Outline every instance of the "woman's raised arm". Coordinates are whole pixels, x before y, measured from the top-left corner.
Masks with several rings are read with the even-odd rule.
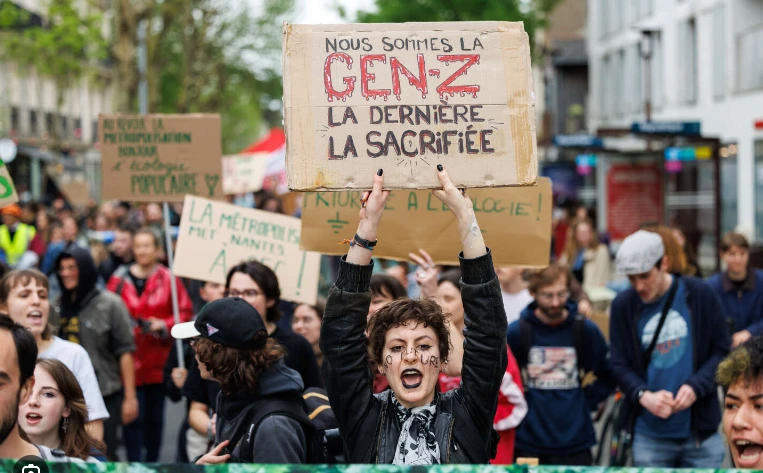
[[[382,191],[383,185],[383,170],[379,169],[374,179],[372,190],[364,192],[362,197],[363,203],[362,208],[359,214],[360,220],[356,234],[360,239],[371,243],[375,243],[377,239],[378,226],[380,222],[390,191]],[[359,265],[366,265],[370,264],[372,256],[372,250],[365,248],[354,236],[347,257],[347,262]]]
[[[459,235],[462,243],[463,257],[466,259],[473,259],[485,255],[487,251],[482,234],[476,219],[472,202],[465,192],[458,189],[454,186],[442,165],[437,164],[438,176],[443,189],[433,189],[433,194],[444,204],[448,207],[455,216],[458,223]]]

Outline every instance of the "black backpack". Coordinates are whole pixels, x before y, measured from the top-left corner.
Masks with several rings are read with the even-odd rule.
[[[248,407],[244,419],[230,441],[227,451],[232,452],[240,442],[240,457],[231,457],[230,463],[255,463],[252,454],[254,437],[261,422],[266,418],[273,415],[278,415],[288,417],[298,421],[301,425],[305,435],[307,449],[306,464],[334,464],[341,460],[341,451],[342,445],[335,419],[328,403],[328,398],[323,390],[312,388],[305,391],[304,396],[269,397],[258,400]],[[336,451],[338,443],[340,451]]]
[[[585,346],[585,317],[580,314],[576,314],[573,324],[573,345],[576,352],[579,383],[581,387],[586,373],[584,366],[590,366],[590,348]],[[522,375],[526,387],[527,380],[527,368],[530,350],[532,346],[532,325],[526,318],[520,318],[519,322],[520,336],[520,349],[514,354]]]

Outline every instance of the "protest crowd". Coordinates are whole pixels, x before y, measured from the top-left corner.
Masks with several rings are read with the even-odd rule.
[[[730,231],[717,243],[723,263],[716,274],[705,274],[678,226],[640,220],[620,239],[608,234],[591,207],[559,199],[548,176],[539,176],[529,40],[521,22],[450,23],[422,32],[422,23],[399,24],[395,33],[433,37],[421,44],[390,40],[389,24],[363,24],[363,40],[348,41],[352,26],[284,25],[284,148],[277,176],[265,175],[270,162],[237,183],[252,190],[225,191],[220,114],[101,115],[97,123],[103,200],[73,203],[63,191],[34,202],[27,191],[18,200],[6,168],[0,165],[0,177],[9,190],[0,210],[0,460],[37,456],[48,462],[159,463],[166,431],[173,431],[174,464],[387,464],[401,466],[509,464],[675,468],[763,468],[763,272],[750,265],[751,244],[743,234]],[[168,414],[169,402],[182,407],[182,419]],[[442,54],[435,37],[460,54]]]
[[[320,297],[316,305],[282,301],[278,277],[267,265],[251,260],[230,266],[225,283],[177,278],[179,325],[174,318],[162,212],[158,205],[112,201],[75,210],[61,198],[49,204],[26,202],[3,207],[0,237],[4,275],[0,281],[2,371],[10,376],[3,387],[3,432],[0,457],[33,451],[48,460],[157,462],[165,426],[164,404],[183,401],[187,414],[180,424],[175,461],[208,464],[227,462],[278,463],[346,462],[411,464],[470,463],[510,464],[520,458],[558,465],[593,465],[599,445],[595,425],[608,405],[636,466],[720,467],[729,448],[737,466],[756,466],[762,451],[754,380],[761,376],[763,272],[749,267],[749,242],[737,232],[725,235],[721,248],[726,270],[700,280],[670,228],[648,224],[624,240],[614,255],[582,207],[570,208],[553,226],[567,228],[563,244],[556,240],[546,268],[495,267],[484,243],[465,242],[460,267],[437,265],[424,247],[406,262],[372,258],[374,241],[388,193],[376,188],[363,200],[360,226],[346,257],[322,256]],[[468,193],[461,194],[441,171],[443,190],[434,193],[466,226],[474,215]],[[615,296],[609,309],[609,334],[592,320],[595,310],[589,295],[608,287]],[[262,190],[254,195],[255,206],[270,213],[284,209],[279,195]],[[172,233],[185,209],[171,206]],[[455,433],[442,428],[440,416],[456,425]],[[728,394],[720,405],[718,381]],[[309,420],[310,408],[324,413]],[[241,437],[254,424],[255,436]],[[179,353],[173,337],[184,340]],[[320,447],[327,436],[330,448]]]

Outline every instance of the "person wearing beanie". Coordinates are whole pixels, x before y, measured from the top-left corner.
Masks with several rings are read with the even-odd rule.
[[[668,272],[670,266],[661,237],[656,233],[640,230],[624,239],[616,255],[616,270],[629,278],[632,287],[617,296],[611,307],[610,321],[611,365],[629,411],[627,417],[633,432],[633,463],[635,467],[694,468],[720,468],[725,454],[725,447],[718,431],[721,418],[714,375],[718,364],[729,353],[730,339],[721,303],[709,286],[699,279]]]

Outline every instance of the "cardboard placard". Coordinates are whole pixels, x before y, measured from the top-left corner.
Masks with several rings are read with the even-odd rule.
[[[475,213],[486,243],[491,249],[494,263],[499,266],[546,267],[550,256],[552,197],[550,179],[540,177],[536,186],[474,189],[469,189],[468,194],[474,203]],[[438,264],[458,265],[457,255],[462,249],[455,217],[429,190],[396,190],[391,193],[379,228],[378,243],[373,252],[375,257],[407,261],[409,252],[417,253],[420,248],[426,250]],[[341,239],[352,238],[359,220],[360,191],[305,193],[303,200],[301,249],[330,254],[346,254],[348,246],[337,244]]]
[[[457,187],[533,185],[538,177],[533,84],[531,72],[529,40],[521,22],[448,22],[438,23],[319,25],[284,25],[284,95],[288,185],[291,190],[325,190],[370,189],[377,168],[385,169],[385,188],[439,188],[435,170],[437,163],[445,166]]]
[[[4,207],[12,204],[18,202],[18,196],[13,182],[7,167],[4,162],[0,161],[0,207]]]
[[[228,269],[246,260],[257,260],[273,269],[278,277],[283,300],[315,304],[317,295],[320,261],[320,254],[300,250],[300,222],[298,218],[213,201],[189,195],[185,199],[180,225],[173,270],[175,275],[225,284]]]
[[[144,202],[182,202],[186,194],[219,199],[223,198],[222,183],[222,166],[221,123],[219,114],[167,115],[155,114],[151,115],[100,115],[98,129],[102,158],[102,198]]]
[[[223,191],[225,195],[240,194],[250,192],[256,192],[262,189],[268,165],[268,153],[255,153],[253,154],[244,154],[224,156],[222,160],[223,182]]]

